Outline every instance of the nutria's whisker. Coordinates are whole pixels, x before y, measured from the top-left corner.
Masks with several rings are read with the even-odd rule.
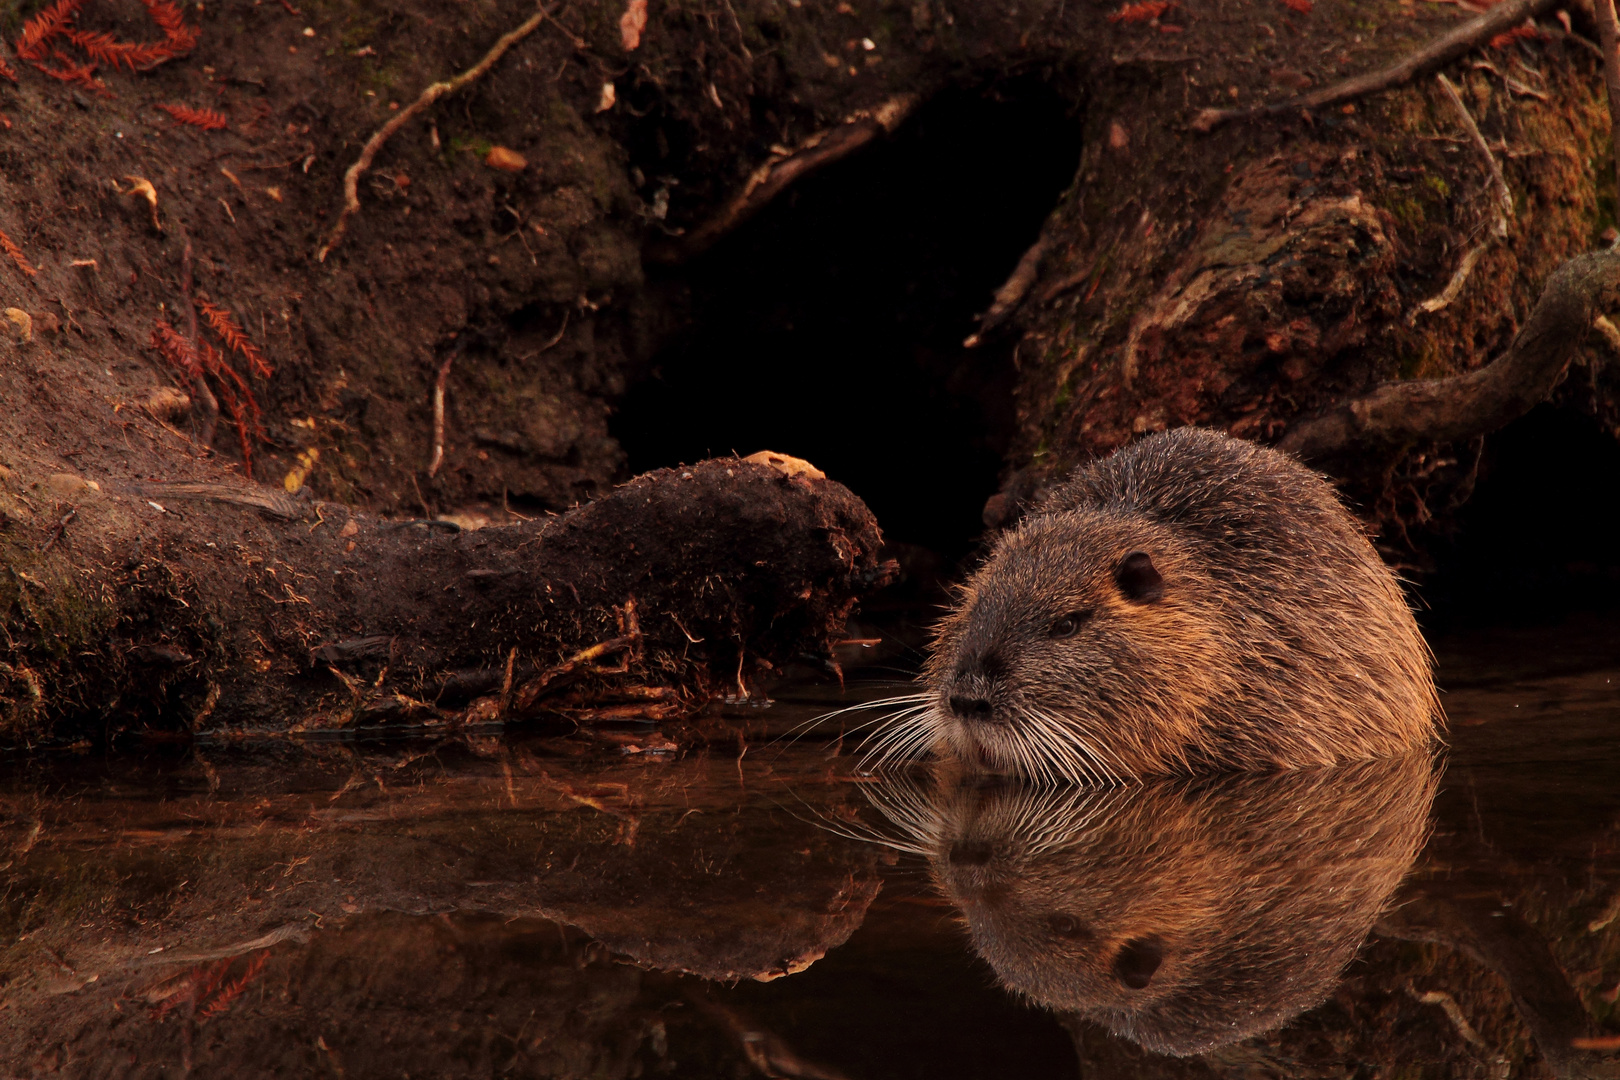
[[[928,702],[886,717],[881,718],[887,726],[879,730],[871,739],[866,747],[857,767],[864,771],[884,768],[898,760],[909,760],[919,756],[932,745],[938,720],[930,695]],[[925,716],[933,722],[924,722]]]
[[[824,722],[855,712],[875,710],[901,704],[928,702],[932,696],[930,692],[920,692],[877,699],[857,703],[815,716],[792,727],[771,742],[795,742]],[[882,722],[885,718],[880,716],[845,729],[846,734]]]

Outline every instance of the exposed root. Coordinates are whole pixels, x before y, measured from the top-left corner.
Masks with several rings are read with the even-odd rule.
[[[448,376],[456,355],[456,351],[452,351],[439,368],[435,382],[432,397],[433,431],[433,446],[427,475],[431,478],[435,476],[442,463],[444,454],[445,396]]]
[[[1592,0],[1600,35],[1614,146],[1620,147],[1620,28],[1617,24],[1614,0]],[[1615,154],[1616,183],[1620,185],[1620,154]]]
[[[1449,378],[1385,383],[1367,394],[1341,403],[1325,414],[1299,423],[1280,440],[1279,447],[1308,461],[1319,462],[1354,455],[1365,458],[1392,460],[1416,444],[1457,442],[1495,431],[1545,399],[1602,308],[1613,308],[1620,283],[1620,254],[1590,253],[1567,261],[1549,277],[1539,302],[1506,353],[1481,369]]]
[[[1037,278],[1041,262],[1050,246],[1050,240],[1043,234],[1024,254],[1010,276],[996,292],[991,306],[981,318],[979,329],[963,341],[963,348],[974,348],[1015,310]]]
[[[632,664],[641,660],[643,655],[643,639],[634,598],[629,598],[615,613],[618,635],[582,650],[561,663],[528,680],[513,692],[503,693],[514,715],[528,715],[541,710],[541,704],[562,706],[573,705],[576,712],[583,701],[555,702],[546,700],[582,676],[628,674]],[[600,661],[616,653],[619,658],[616,663],[606,664]],[[636,716],[645,716],[647,706],[636,704]],[[634,697],[636,690],[625,691]]]
[[[350,218],[359,210],[358,187],[359,179],[370,167],[377,153],[396,132],[442,97],[458,90],[484,75],[509,49],[531,33],[550,16],[549,9],[542,7],[515,29],[502,36],[482,59],[471,68],[447,81],[436,82],[427,87],[417,99],[398,113],[374,133],[364,146],[358,158],[344,174],[344,206],[325,243],[316,251],[316,260],[321,263],[345,235]]]
[[[1455,108],[1468,135],[1485,160],[1491,178],[1497,205],[1497,213],[1489,236],[1465,254],[1453,276],[1441,293],[1417,305],[1408,316],[1408,323],[1414,323],[1419,315],[1441,310],[1454,301],[1466,284],[1476,263],[1491,246],[1507,238],[1509,221],[1514,214],[1512,197],[1495,157],[1453,84],[1441,73],[1435,77]]]
[[[882,135],[893,132],[919,102],[915,94],[902,94],[889,99],[876,109],[856,112],[838,126],[812,135],[790,153],[772,159],[754,171],[740,192],[715,215],[674,244],[666,245],[648,252],[651,258],[668,263],[679,262],[705,251],[720,238],[750,218],[773,200],[792,183],[811,172],[845,157]]]
[[[1397,63],[1384,69],[1348,79],[1316,92],[1278,103],[1242,108],[1207,108],[1200,111],[1190,125],[1193,131],[1208,132],[1229,121],[1274,116],[1346,102],[1401,85],[1453,61],[1530,18],[1543,14],[1556,6],[1561,0],[1504,0],[1487,11],[1454,30],[1442,35]]]

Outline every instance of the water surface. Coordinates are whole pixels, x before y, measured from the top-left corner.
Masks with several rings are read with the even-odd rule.
[[[837,704],[895,691],[874,686],[783,688],[773,709],[736,711],[736,737],[680,753],[650,727],[559,739],[508,733],[385,741],[208,741],[186,750],[10,760],[0,783],[0,1076],[636,1077],[1620,1076],[1620,623],[1590,622],[1554,629],[1482,632],[1438,643],[1452,740],[1443,761],[1310,777],[1238,778],[1107,792],[1027,792],[1010,785],[948,785],[922,771],[881,779],[859,773],[855,741],[830,730],[789,743],[775,736]]]

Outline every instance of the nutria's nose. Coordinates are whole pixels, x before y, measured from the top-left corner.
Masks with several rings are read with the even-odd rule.
[[[963,719],[985,722],[992,720],[992,704],[985,698],[953,694],[949,698],[948,703],[953,713]]]

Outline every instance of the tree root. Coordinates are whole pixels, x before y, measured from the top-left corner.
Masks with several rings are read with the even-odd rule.
[[[1206,133],[1227,122],[1274,116],[1346,102],[1401,85],[1451,62],[1527,19],[1543,14],[1556,6],[1562,0],[1504,0],[1471,21],[1441,36],[1390,67],[1348,79],[1316,92],[1278,103],[1242,108],[1207,108],[1200,111],[1190,125],[1192,130]]]
[[[1614,0],[1594,0],[1595,14],[1601,40],[1604,71],[1609,104],[1613,145],[1620,148],[1620,29],[1617,24]],[[1616,154],[1615,165],[1617,184],[1620,184],[1620,154]]]
[[[1457,111],[1470,138],[1484,158],[1491,177],[1498,210],[1489,236],[1466,253],[1447,285],[1440,294],[1418,305],[1408,316],[1408,323],[1415,323],[1418,316],[1441,310],[1454,301],[1461,292],[1477,262],[1490,247],[1507,238],[1509,221],[1514,214],[1512,197],[1495,157],[1453,84],[1441,73],[1435,77]]]
[[[416,100],[403,109],[374,133],[364,146],[358,158],[344,174],[344,204],[339,216],[325,242],[316,253],[316,261],[323,263],[330,252],[344,237],[350,219],[359,209],[358,182],[384,144],[401,128],[440,98],[456,91],[484,75],[509,49],[531,33],[551,15],[549,9],[542,7],[515,29],[502,36],[478,63],[454,78],[429,85]]]
[[[992,304],[980,319],[979,329],[963,341],[963,348],[976,348],[984,337],[1005,321],[1020,304],[1037,279],[1041,262],[1051,245],[1050,239],[1043,235],[1026,251],[1009,277],[994,295]]]
[[[1340,403],[1327,413],[1296,425],[1279,441],[1279,447],[1309,462],[1322,463],[1354,457],[1363,471],[1369,459],[1386,463],[1417,444],[1457,442],[1497,430],[1545,399],[1603,307],[1613,307],[1615,289],[1620,286],[1620,254],[1591,253],[1567,261],[1551,275],[1531,316],[1505,354],[1478,370],[1449,378],[1386,383],[1365,395]]]
[[[892,133],[919,102],[915,94],[902,94],[890,99],[875,109],[856,112],[839,126],[814,134],[791,153],[773,159],[755,170],[740,193],[727,203],[718,213],[678,241],[651,249],[648,258],[657,262],[678,263],[703,252],[723,236],[756,214],[797,179],[843,158],[884,134]]]

